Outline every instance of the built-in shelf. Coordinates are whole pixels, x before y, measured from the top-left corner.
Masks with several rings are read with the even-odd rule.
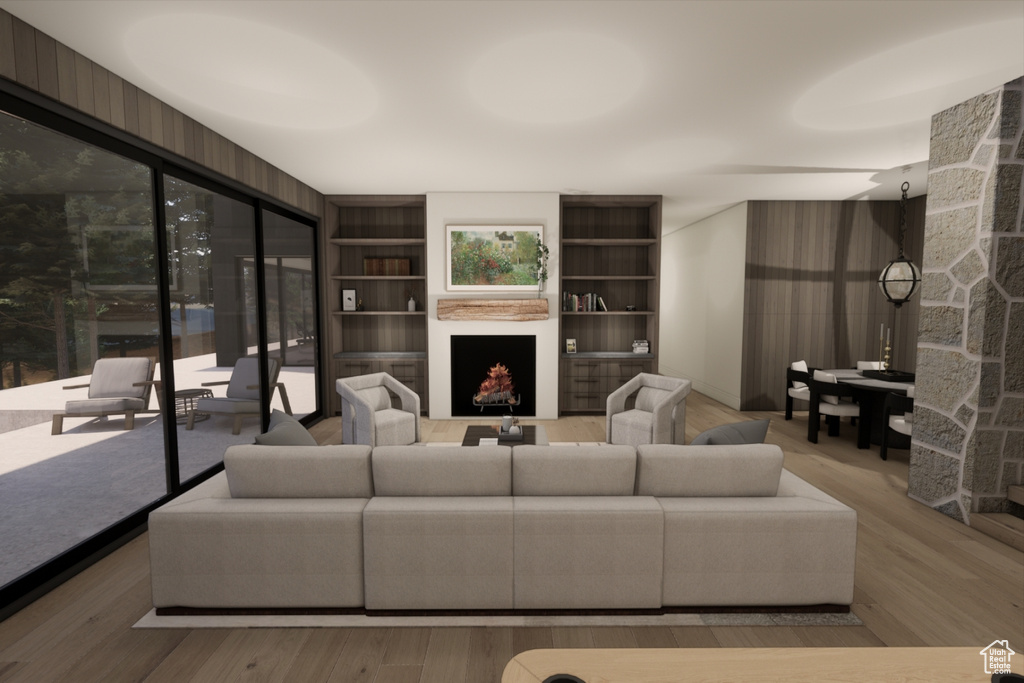
[[[330,343],[332,379],[385,371],[419,394],[422,411],[428,411],[426,311],[426,220],[424,196],[367,195],[334,195],[325,197],[325,224],[328,228],[328,254],[327,281],[332,285],[328,297],[330,308]],[[366,275],[368,258],[408,263],[408,270],[387,268],[388,274]],[[342,290],[354,290],[362,311],[342,310]],[[332,391],[332,412],[340,413],[340,400]],[[411,296],[420,310],[409,311],[406,304]]]
[[[352,280],[355,281],[377,281],[388,280],[425,281],[425,276],[415,275],[390,275],[384,276],[362,275],[332,275],[330,279],[344,281]]]
[[[425,239],[421,238],[331,238],[329,243],[339,246],[391,247],[398,246],[420,246],[425,245]]]
[[[333,358],[337,360],[356,359],[411,359],[426,360],[426,352],[390,352],[386,351],[382,352],[376,352],[366,351],[364,352],[341,352],[333,354]]]
[[[334,311],[332,315],[345,316],[424,316],[427,314],[423,311],[367,311]]]
[[[660,239],[661,235],[661,196],[562,196],[561,201],[560,275],[562,293],[581,297],[585,307],[592,308],[596,297],[608,310],[560,310],[560,334],[564,343],[574,339],[578,353],[560,353],[559,413],[604,413],[608,395],[640,372],[658,372],[657,355],[633,353],[632,347],[634,340],[647,339],[653,345],[658,343]],[[627,305],[638,310],[626,310]]]

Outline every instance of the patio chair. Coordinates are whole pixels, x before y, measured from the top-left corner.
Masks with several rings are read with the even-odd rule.
[[[106,417],[114,415],[124,415],[124,430],[134,429],[134,418],[137,413],[147,411],[153,383],[156,360],[146,357],[101,358],[94,363],[89,383],[65,386],[64,390],[88,388],[88,398],[66,402],[64,413],[53,414],[51,435],[62,435],[63,417]]]
[[[202,387],[227,385],[226,397],[199,397],[188,411],[186,426],[187,430],[193,430],[197,413],[204,413],[214,415],[229,415],[234,417],[232,435],[240,434],[243,419],[247,417],[261,417],[258,358],[245,358],[237,359],[230,380],[201,383]],[[285,385],[279,382],[280,362],[275,358],[268,358],[268,374],[271,398],[275,389],[279,390],[282,403],[286,413],[291,416],[292,412]]]
[[[689,380],[642,372],[611,393],[606,400],[606,433],[607,443],[620,445],[665,444],[683,444],[685,435],[685,401],[693,386]],[[636,393],[634,410],[625,410],[627,398]]]
[[[381,372],[336,379],[336,390],[341,397],[342,413],[342,444],[363,444],[373,447],[385,445],[410,445],[420,441],[420,396],[388,373]],[[400,398],[400,408],[392,407],[391,392]]]

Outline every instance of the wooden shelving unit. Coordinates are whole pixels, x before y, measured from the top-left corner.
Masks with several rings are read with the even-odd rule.
[[[561,339],[576,339],[577,353],[561,353],[559,414],[605,413],[607,395],[640,372],[658,372],[657,349],[659,316],[661,196],[561,196],[561,292],[573,294],[594,293],[600,295],[608,311],[582,311],[562,310],[559,317]],[[633,340],[648,339],[651,354],[632,353]]]
[[[337,378],[386,371],[419,394],[424,415],[428,409],[426,311],[426,221],[424,196],[364,195],[335,195],[325,197],[325,223],[328,234],[328,273],[332,286],[327,298],[330,311],[331,387]],[[363,261],[368,258],[409,259],[409,275],[366,275]],[[342,311],[341,296],[342,289],[354,289],[363,309],[358,311]],[[340,415],[340,397],[332,390],[331,412]],[[416,311],[408,311],[407,304],[410,295],[417,302]]]

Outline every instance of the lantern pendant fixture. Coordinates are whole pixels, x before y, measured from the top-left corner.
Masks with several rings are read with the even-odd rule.
[[[909,183],[905,181],[902,185],[902,195],[900,207],[900,222],[898,238],[898,253],[897,258],[891,261],[883,270],[878,279],[879,286],[885,298],[897,308],[911,299],[919,288],[921,281],[921,271],[913,262],[904,256],[904,240],[906,228],[906,206]]]

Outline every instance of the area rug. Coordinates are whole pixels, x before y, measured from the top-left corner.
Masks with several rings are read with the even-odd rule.
[[[618,627],[685,626],[862,626],[861,620],[852,613],[786,613],[692,613],[649,615],[567,615],[545,616],[377,616],[355,615],[208,615],[159,616],[152,610],[135,624],[132,628],[309,628],[422,627]]]

